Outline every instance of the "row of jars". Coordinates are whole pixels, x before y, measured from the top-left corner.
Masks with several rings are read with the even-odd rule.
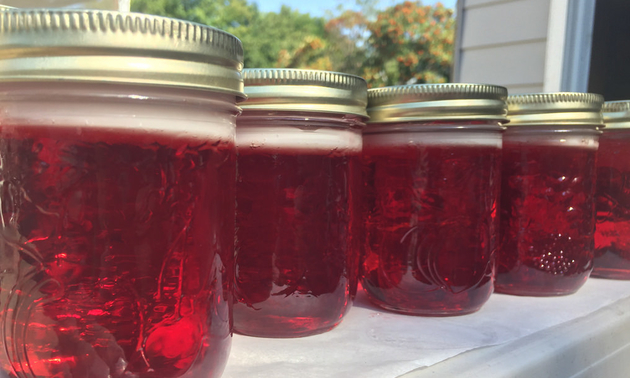
[[[608,125],[604,128],[601,96],[587,93],[556,93],[507,96],[507,89],[492,85],[462,84],[413,85],[368,89],[362,78],[336,73],[300,70],[250,69],[244,71],[247,99],[237,123],[238,166],[236,228],[236,283],[235,330],[251,336],[294,337],[327,331],[341,320],[355,293],[357,277],[373,304],[400,313],[431,316],[461,315],[477,311],[493,292],[532,296],[570,295],[580,288],[592,272],[598,277],[630,279],[628,251],[623,241],[630,241],[630,230],[623,229],[627,220],[623,174],[630,169],[630,162],[623,155],[630,146],[630,132],[622,127],[630,120],[630,102],[611,102],[603,106]],[[603,128],[602,150],[597,153]]]
[[[606,125],[603,129],[600,95],[572,93],[508,96],[505,87],[468,84],[414,85],[367,90],[364,79],[346,74],[308,70],[254,69],[242,71],[243,49],[237,38],[211,27],[153,16],[90,11],[13,10],[0,12],[0,286],[1,368],[9,377],[219,377],[228,356],[232,330],[253,336],[296,337],[325,332],[336,326],[350,309],[359,281],[375,305],[402,313],[436,316],[465,314],[478,310],[494,291],[522,295],[561,295],[576,292],[589,276],[597,252],[595,275],[630,279],[627,176],[630,169],[630,102],[605,104]],[[595,234],[595,205],[599,224]]]

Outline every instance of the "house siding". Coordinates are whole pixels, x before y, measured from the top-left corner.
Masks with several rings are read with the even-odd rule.
[[[549,18],[550,0],[460,0],[459,33],[454,71],[454,79],[459,82],[478,83],[491,83],[506,86],[513,93],[542,92],[544,85],[546,48]]]

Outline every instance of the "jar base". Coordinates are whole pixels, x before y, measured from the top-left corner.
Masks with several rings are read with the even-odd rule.
[[[506,273],[498,273],[496,277],[494,286],[496,293],[520,296],[547,297],[571,295],[579,290],[585,283],[591,273],[591,268],[578,274],[570,275],[553,275],[530,268],[522,267],[519,271]]]
[[[495,285],[495,293],[500,294],[512,295],[519,296],[542,297],[566,296],[573,294],[579,290],[582,286],[581,284],[578,288],[561,289],[557,289],[552,291],[544,288],[538,287],[531,287],[505,286]]]
[[[376,306],[385,310],[405,315],[432,317],[445,317],[466,315],[474,313],[478,311],[482,307],[485,302],[477,306],[465,307],[442,308],[438,309],[424,308],[414,308],[416,309],[398,307],[382,301],[376,298],[366,291],[366,293],[371,303]]]
[[[287,308],[285,312],[279,311],[272,312],[270,308],[255,310],[240,303],[235,304],[233,315],[234,323],[233,329],[235,333],[247,336],[270,338],[297,338],[310,336],[324,333],[331,330],[341,323],[345,315],[352,306],[350,302],[345,302],[341,308],[324,307],[332,311],[324,313],[318,313],[314,311],[290,311],[290,309],[296,310],[295,306]],[[306,313],[311,316],[305,316]]]
[[[482,306],[470,309],[462,309],[437,311],[412,310],[397,308],[397,307],[380,304],[374,302],[372,303],[383,309],[400,314],[404,315],[408,315],[428,317],[446,317],[468,315],[477,312]]]
[[[249,321],[249,326],[241,327],[234,326],[234,332],[241,335],[253,337],[270,338],[298,338],[312,336],[328,332],[337,326],[342,321],[339,319],[335,322],[324,322],[314,327],[309,327],[305,324],[311,323],[314,319],[301,318],[279,317],[267,317],[262,321]]]
[[[619,269],[599,268],[595,268],[591,274],[591,277],[596,278],[606,279],[625,280],[630,280],[630,270],[624,269]]]

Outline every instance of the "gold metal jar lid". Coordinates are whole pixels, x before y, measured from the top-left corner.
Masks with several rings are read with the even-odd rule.
[[[630,100],[625,100],[623,101],[615,101],[605,102],[602,109],[605,124],[607,129],[622,128],[630,128]]]
[[[194,23],[168,18],[141,14],[91,10],[10,9],[0,12],[0,82],[56,81],[127,83],[199,89],[232,94],[239,97],[244,97],[241,73],[243,62],[243,51],[241,42],[235,37],[218,29]]]
[[[408,85],[369,89],[368,94],[368,113],[370,117],[370,123],[394,123],[415,121],[468,120],[496,120],[502,122],[506,121],[507,109],[506,105],[507,89],[501,86],[478,84],[425,84],[421,85]]]
[[[244,69],[243,74],[245,86],[245,92],[248,98],[241,106],[244,111],[251,110],[303,112],[317,112],[355,115],[367,118],[366,108],[367,104],[367,84],[365,80],[357,76],[341,73],[325,71],[294,69]]]
[[[601,111],[604,100],[602,95],[587,93],[558,92],[560,93],[546,93],[515,95],[507,97],[509,122],[508,126],[541,125],[583,125],[600,126],[604,124]]]

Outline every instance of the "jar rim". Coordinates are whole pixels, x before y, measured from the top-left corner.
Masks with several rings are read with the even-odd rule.
[[[329,71],[298,69],[279,69],[254,68],[243,70],[245,92],[248,98],[242,105],[243,109],[247,111],[252,110],[326,113],[356,115],[367,119],[367,82],[362,78],[354,75]]]
[[[145,14],[95,10],[51,9],[3,9],[0,13],[0,81],[7,82],[51,81],[123,83],[199,89],[232,94],[239,98],[244,97],[241,73],[243,62],[243,48],[239,39],[222,30],[192,22]]]
[[[509,124],[508,127],[542,125],[593,125],[599,127],[603,127],[602,107],[604,100],[602,95],[590,93],[568,92],[557,92],[555,93],[539,93],[512,95],[507,98]]]
[[[604,103],[602,110],[604,119],[604,123],[606,124],[606,129],[611,129],[630,128],[630,100],[622,100],[620,101],[611,101]]]
[[[370,89],[368,93],[368,113],[370,117],[370,123],[397,123],[409,121],[421,121],[444,120],[456,121],[469,120],[495,120],[506,123],[507,108],[505,102],[507,95],[507,89],[498,85],[482,84],[449,83],[447,84],[421,84],[394,86]]]

